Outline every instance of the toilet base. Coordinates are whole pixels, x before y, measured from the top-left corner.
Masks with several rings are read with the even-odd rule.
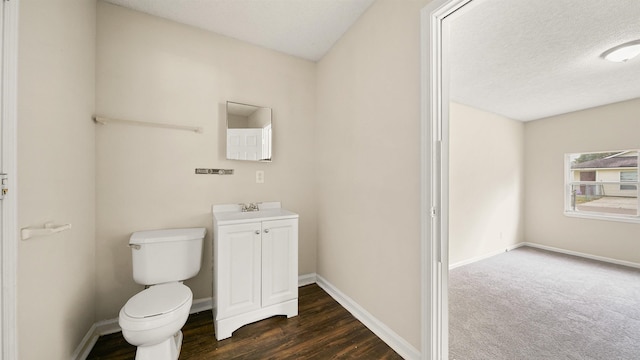
[[[177,360],[180,354],[183,337],[182,331],[178,331],[175,335],[158,344],[150,346],[139,346],[137,347],[135,360]]]

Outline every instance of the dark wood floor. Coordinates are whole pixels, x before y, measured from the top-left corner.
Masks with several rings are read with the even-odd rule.
[[[211,310],[191,315],[183,330],[184,337],[180,359],[332,359],[336,358],[349,359],[403,359],[318,286],[314,284],[299,288],[299,316],[288,319],[283,316],[274,317],[242,327],[234,332],[231,338],[220,341],[215,340]],[[105,359],[124,360],[134,359],[136,348],[128,344],[120,333],[100,337],[87,359]]]

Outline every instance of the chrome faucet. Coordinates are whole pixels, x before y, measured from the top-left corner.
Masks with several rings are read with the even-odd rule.
[[[243,212],[248,212],[259,211],[259,206],[257,206],[261,203],[250,203],[246,204],[244,203],[240,203],[242,213]]]

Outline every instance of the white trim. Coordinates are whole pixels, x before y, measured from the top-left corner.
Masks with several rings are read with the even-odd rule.
[[[360,321],[401,356],[405,359],[420,359],[420,352],[400,336],[393,331],[382,322],[377,319],[354,301],[331,284],[321,276],[317,274],[317,284],[324,290],[342,306],[351,313],[354,317]]]
[[[122,331],[118,324],[118,319],[110,319],[108,320],[104,320],[93,324],[71,355],[71,360],[84,360],[86,359],[97,342],[100,336]]]
[[[505,247],[507,248],[497,250],[486,254],[465,260],[449,265],[449,270],[455,269],[455,268],[470,264],[479,261],[513,250],[528,245],[524,241],[516,244]]]
[[[481,256],[455,263],[450,265],[449,270],[466,265],[489,258],[496,255],[522,247],[530,247],[554,252],[598,261],[640,269],[640,263],[621,260],[600,256],[584,253],[559,248],[528,242],[522,242],[510,246],[502,250],[498,250]]]
[[[118,318],[113,319],[103,320],[94,324],[96,335],[100,336],[112,334],[119,332],[121,332],[121,328],[119,325]]]
[[[367,327],[405,359],[420,359],[420,352],[384,324],[378,320],[347,296],[340,291],[320,276],[315,273],[300,275],[298,279],[299,287],[311,284],[316,283]],[[118,319],[108,319],[93,324],[74,352],[71,358],[73,360],[85,360],[100,336],[116,333],[122,331],[118,323]],[[193,301],[190,314],[196,313],[212,309],[212,298],[201,298]]]
[[[97,342],[100,336],[116,333],[122,331],[118,323],[118,319],[110,319],[97,322],[92,325],[87,333],[83,338],[71,356],[71,360],[84,360],[86,359]]]
[[[86,359],[90,353],[93,347],[96,343],[100,335],[97,331],[96,324],[93,324],[76,349],[71,356],[71,359]]]
[[[213,301],[212,297],[207,297],[209,298],[205,298],[193,300],[192,305],[190,310],[190,314],[193,314],[205,311],[210,310],[213,308]]]
[[[523,245],[535,248],[566,254],[599,261],[635,268],[640,268],[640,263],[638,263],[610,258],[606,257],[583,253],[564,249],[549,246],[533,243],[528,242],[524,242]]]
[[[93,324],[74,352],[71,357],[72,360],[85,360],[91,351],[100,336],[116,333],[121,331],[117,318],[115,319],[102,320]],[[198,313],[204,311],[211,310],[213,307],[213,301],[211,297],[204,298],[193,300],[192,305],[190,310],[190,314]],[[311,274],[300,275],[298,281],[299,287],[315,283],[317,277],[316,273],[309,273]]]
[[[19,0],[4,1],[3,19],[2,84],[2,148],[2,170],[9,175],[9,193],[3,201],[2,222],[2,282],[2,310],[1,308],[2,359],[18,359],[17,316],[17,249],[18,245],[17,220],[17,199],[18,193],[17,182],[17,96],[18,32],[18,16]]]
[[[616,216],[615,214],[611,213],[607,214],[603,213],[589,212],[584,212],[568,210],[564,210],[564,215],[568,217],[594,220],[611,221],[618,222],[633,223],[637,224],[640,223],[640,216],[626,215],[628,216],[620,215]]]
[[[422,359],[439,360],[448,358],[448,310],[447,306],[448,250],[448,120],[448,86],[447,55],[445,37],[447,29],[442,21],[472,0],[434,0],[421,10],[421,204],[421,337]]]
[[[445,2],[442,1],[434,1],[421,10],[421,137],[421,149],[420,153],[421,161],[421,211],[420,215],[421,227],[421,347],[422,359],[437,360],[438,346],[437,335],[441,330],[436,320],[438,309],[437,305],[439,296],[437,285],[441,279],[433,269],[437,264],[437,260],[434,260],[434,252],[431,234],[431,184],[432,180],[431,173],[431,137],[432,117],[431,112],[433,99],[431,89],[432,56],[431,13]]]
[[[311,274],[300,275],[298,279],[298,287],[300,287],[312,284],[317,282],[317,274],[315,273],[309,273]]]
[[[119,326],[118,319],[113,319],[103,320],[93,324],[83,338],[70,358],[73,360],[85,360],[88,356],[98,340],[100,336],[121,332],[121,327]],[[212,297],[193,300],[191,308],[189,313],[192,314],[212,309]]]

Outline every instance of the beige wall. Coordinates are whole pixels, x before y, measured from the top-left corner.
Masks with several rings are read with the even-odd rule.
[[[267,126],[271,123],[271,110],[268,108],[261,107],[251,114],[248,118],[249,127],[256,128],[263,128]]]
[[[524,217],[524,123],[456,103],[451,103],[450,107],[449,216],[449,261],[451,265],[500,251],[523,241]]]
[[[420,349],[420,89],[420,10],[428,1],[380,0],[374,3],[318,64],[318,118],[315,128],[317,147],[318,205],[318,273],[416,348]]]
[[[525,193],[526,200],[525,211],[525,237],[526,241],[568,250],[620,260],[640,263],[640,253],[638,243],[639,224],[586,219],[563,216],[564,200],[563,196],[564,182],[564,154],[569,153],[629,149],[634,149],[639,146],[640,122],[637,115],[640,111],[640,99],[628,101],[525,123],[525,156],[526,160],[525,173],[526,182]]]
[[[34,238],[18,243],[18,322],[19,356],[20,360],[68,359],[95,320],[95,147],[94,126],[91,119],[94,108],[95,81],[94,76],[95,52],[95,0],[21,0],[19,20],[18,127],[18,227],[41,226],[47,221],[72,224],[72,229],[52,236]]]
[[[195,299],[211,297],[211,204],[265,201],[281,201],[283,206],[300,214],[299,274],[315,273],[316,269],[316,218],[313,135],[313,123],[315,119],[315,64],[228,38],[98,1],[96,112],[104,116],[144,121],[202,126],[204,134],[183,131],[118,125],[101,126],[96,130],[97,198],[97,320],[114,318],[127,299],[142,288],[132,281],[130,250],[126,245],[131,232],[144,229],[203,226],[208,228],[203,266],[199,275],[186,283],[193,289]],[[256,163],[225,160],[225,106],[227,100],[273,107],[273,163]],[[234,168],[235,175],[194,175],[194,168]],[[265,184],[255,184],[255,170],[264,170]]]

